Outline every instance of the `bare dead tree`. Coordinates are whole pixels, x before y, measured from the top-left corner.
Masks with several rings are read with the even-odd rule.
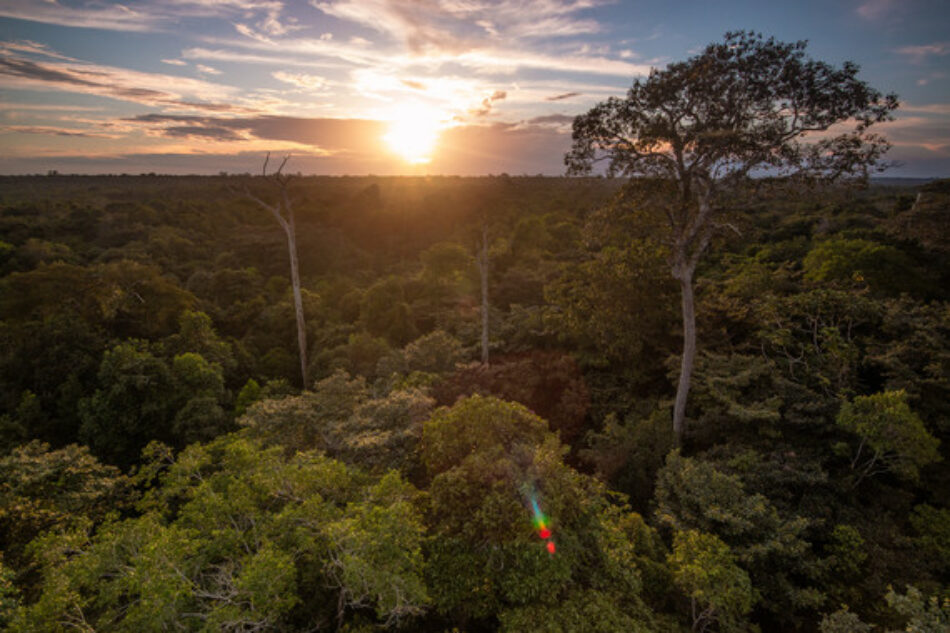
[[[302,302],[293,205],[288,189],[292,177],[281,172],[291,157],[285,156],[276,170],[268,176],[267,169],[270,157],[269,151],[262,167],[262,178],[273,186],[276,192],[276,204],[270,204],[252,193],[245,184],[243,195],[272,214],[286,235],[291,272],[291,280],[293,292],[302,383],[304,390],[308,387],[306,329]]]

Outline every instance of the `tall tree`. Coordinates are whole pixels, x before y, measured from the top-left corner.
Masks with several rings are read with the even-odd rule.
[[[305,390],[308,386],[306,330],[301,293],[293,202],[288,191],[290,177],[281,172],[291,156],[284,157],[276,171],[269,175],[266,171],[270,156],[268,152],[262,168],[262,178],[273,183],[277,191],[277,200],[273,205],[256,196],[245,187],[244,195],[272,214],[286,235],[291,271],[291,280],[294,300],[302,384]]]
[[[605,162],[607,174],[643,179],[656,185],[648,201],[659,206],[667,224],[672,276],[680,282],[684,342],[672,424],[678,438],[682,438],[691,375],[696,352],[696,322],[694,302],[694,277],[697,266],[715,233],[723,226],[722,218],[736,192],[754,176],[792,177],[823,180],[855,175],[866,176],[889,147],[885,139],[868,131],[873,124],[887,120],[898,104],[895,94],[883,95],[857,78],[858,66],[848,61],[838,68],[805,56],[806,42],[782,43],[752,32],[728,32],[722,42],[710,44],[699,55],[652,72],[645,80],[635,80],[625,99],[611,98],[574,119],[572,148],[564,158],[570,174],[588,174],[596,163]]]

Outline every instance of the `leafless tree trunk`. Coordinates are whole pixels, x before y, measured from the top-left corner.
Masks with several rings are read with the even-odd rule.
[[[681,296],[683,331],[683,351],[681,359],[681,366],[675,400],[673,418],[673,427],[677,445],[681,440],[684,432],[685,422],[685,413],[696,351],[696,328],[692,271],[684,271],[685,275],[679,278],[681,289]]]
[[[266,171],[270,156],[268,152],[262,170],[262,176],[275,184],[278,190],[277,204],[269,204],[256,196],[245,186],[244,195],[272,214],[286,234],[291,271],[291,279],[294,301],[302,385],[305,390],[308,386],[306,329],[302,301],[296,238],[295,220],[292,201],[288,191],[290,177],[281,173],[290,156],[285,157],[276,171],[269,176]]]
[[[488,284],[489,262],[488,228],[487,223],[482,225],[482,236],[481,251],[477,258],[480,275],[481,287],[481,361],[484,365],[489,365],[489,309]]]
[[[681,443],[685,429],[685,415],[697,347],[694,289],[694,274],[699,261],[706,249],[717,226],[712,220],[713,209],[708,188],[699,195],[698,212],[692,217],[685,217],[679,222],[673,224],[674,236],[672,247],[672,276],[680,282],[683,331],[683,352],[681,358],[681,367],[674,404],[673,421],[674,434],[677,445]],[[689,209],[688,201],[682,208]]]

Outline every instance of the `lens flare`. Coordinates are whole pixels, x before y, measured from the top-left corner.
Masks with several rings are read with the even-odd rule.
[[[541,511],[535,495],[531,494],[529,498],[532,514],[532,522],[535,530],[541,539],[547,541],[546,548],[549,554],[553,555],[556,551],[556,547],[553,540],[549,540],[552,534],[549,524],[547,516]]]

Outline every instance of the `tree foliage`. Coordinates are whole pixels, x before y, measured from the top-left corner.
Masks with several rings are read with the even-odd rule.
[[[806,42],[784,43],[749,32],[727,33],[723,42],[710,44],[699,55],[652,72],[645,80],[635,80],[625,99],[612,97],[574,120],[572,148],[565,158],[569,173],[589,173],[596,163],[605,161],[607,174],[641,178],[631,184],[637,188],[639,203],[655,207],[665,215],[670,268],[681,289],[684,344],[672,422],[678,438],[684,433],[687,398],[696,350],[696,321],[694,299],[694,278],[697,267],[715,234],[723,229],[724,216],[752,174],[834,179],[842,175],[867,174],[889,146],[884,138],[867,131],[873,124],[888,120],[898,101],[895,95],[884,96],[857,78],[858,67],[849,61],[839,68],[805,57]],[[837,125],[845,130],[832,134],[816,135]]]
[[[350,611],[368,609],[384,624],[420,613],[428,601],[421,577],[421,522],[413,504],[414,490],[393,473],[374,482],[334,461],[311,452],[284,458],[279,448],[265,449],[251,440],[228,435],[209,445],[192,445],[161,471],[160,482],[141,503],[145,513],[134,519],[108,522],[92,536],[82,529],[52,532],[34,544],[33,553],[41,565],[44,580],[40,599],[20,611],[12,630],[64,630],[84,623],[99,630],[161,630],[172,626],[192,630],[288,630],[300,621],[319,625],[344,620]]]
[[[637,558],[647,553],[639,550],[635,532],[642,519],[609,503],[603,485],[570,469],[562,463],[563,448],[544,422],[522,406],[476,395],[458,402],[450,409],[439,409],[424,426],[422,456],[431,480],[429,509],[433,538],[428,547],[429,583],[438,610],[466,618],[484,619],[497,615],[504,630],[521,631],[533,620],[534,626],[554,630],[574,622],[579,631],[606,631],[621,622],[632,630],[648,630],[649,618],[639,596],[641,584]],[[557,552],[549,554],[536,534],[532,534],[530,501],[535,498],[548,516]],[[591,601],[605,610],[587,621],[580,614],[592,612],[581,605]]]
[[[928,432],[920,419],[908,406],[905,392],[897,391],[856,397],[853,401],[843,403],[836,419],[839,426],[859,437],[860,441],[851,458],[851,467],[856,477],[855,485],[865,478],[889,471],[900,477],[918,479],[920,468],[941,459],[937,449],[940,442]]]
[[[675,584],[687,595],[691,603],[692,631],[701,633],[714,628],[723,632],[748,630],[744,617],[751,610],[755,597],[748,574],[737,566],[728,546],[714,535],[690,530],[675,533],[669,562]]]

